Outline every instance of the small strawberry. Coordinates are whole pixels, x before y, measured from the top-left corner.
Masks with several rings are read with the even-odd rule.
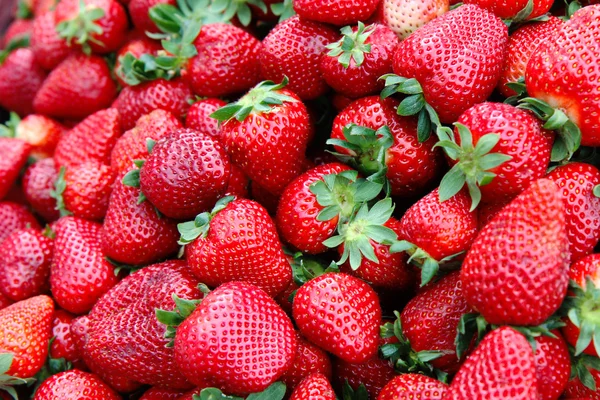
[[[291,395],[290,400],[335,400],[336,396],[326,376],[319,373],[313,373],[302,380],[296,387]]]
[[[220,140],[220,129],[218,121],[210,117],[210,115],[219,109],[227,105],[227,103],[222,100],[215,98],[209,98],[200,100],[192,104],[188,110],[185,122],[185,126],[188,128],[194,129],[204,134],[211,136]]]
[[[557,331],[551,332],[557,337],[540,336],[535,338],[535,348],[534,357],[536,366],[539,398],[541,400],[557,400],[563,392],[569,380],[571,372],[571,363],[567,346],[564,340]]]
[[[466,0],[464,4],[474,4],[492,12],[499,17],[503,19],[513,19],[517,21],[528,20],[536,18],[548,12],[553,4],[553,0],[504,0],[500,1],[484,0]]]
[[[58,173],[53,158],[47,158],[36,162],[28,167],[25,172],[22,183],[23,191],[28,202],[36,213],[40,215],[46,222],[50,222],[59,218],[59,212],[57,209],[56,199],[51,196],[51,193],[54,189],[54,184],[58,176]]]
[[[380,6],[381,22],[388,26],[391,30],[397,34],[400,39],[405,39],[413,32],[432,20],[448,12],[449,8],[448,0],[432,0],[415,2],[400,0],[381,0]]]
[[[34,400],[90,400],[94,399],[111,400],[121,400],[121,397],[96,375],[76,369],[72,369],[52,376],[43,382],[35,393]]]
[[[309,20],[341,26],[347,25],[367,20],[374,12],[380,0],[320,0],[316,1],[306,0],[293,0],[293,7],[300,17]]]
[[[56,24],[55,11],[53,10],[44,13],[36,17],[33,22],[32,32],[30,42],[32,51],[33,51],[35,60],[44,70],[51,71],[65,59],[72,51],[65,40],[60,36],[56,30]]]
[[[5,201],[0,203],[0,244],[13,232],[18,230],[31,228],[36,229],[41,229],[40,225],[33,214],[31,214],[25,206],[12,202]]]
[[[5,197],[18,177],[21,170],[25,165],[32,148],[28,143],[20,139],[9,138],[5,137],[0,137],[0,153],[2,156],[0,159],[0,200]]]
[[[46,74],[35,60],[33,52],[28,48],[19,48],[7,54],[3,54],[0,58],[0,106],[8,110],[13,111],[23,116],[34,112],[34,99],[37,93],[43,85]]]
[[[332,369],[331,362],[327,353],[315,345],[309,342],[298,333],[296,335],[296,352],[293,363],[280,379],[286,386],[288,393],[291,393],[302,380],[312,374],[318,374],[322,375],[327,379],[331,379],[332,375]]]
[[[29,115],[21,120],[14,114],[11,114],[11,128],[14,128],[14,137],[25,141],[32,146],[31,153],[31,157],[38,159],[51,157],[59,140],[67,129],[58,122],[45,116],[36,114]]]
[[[437,380],[421,374],[409,373],[411,374],[403,374],[394,378],[388,382],[379,395],[378,400],[441,400],[448,389],[447,385]]]
[[[78,362],[80,357],[75,346],[70,329],[71,323],[75,317],[71,314],[58,308],[54,313],[52,325],[52,335],[53,339],[49,350],[49,356],[54,359],[58,359],[63,358],[70,362]]]
[[[574,367],[586,373],[584,380],[578,377],[575,377],[568,382],[563,394],[563,399],[574,399],[579,400],[583,399],[588,400],[600,400],[600,391],[596,390],[600,387],[600,370],[595,368],[597,368],[597,358],[592,359],[590,356],[588,365],[581,363],[576,364]]]
[[[160,42],[149,38],[145,36],[134,36],[119,49],[113,71],[117,81],[122,87],[128,85],[126,81],[122,79],[121,75],[123,70],[123,59],[129,52],[136,58],[140,57],[144,54],[149,54],[155,56],[157,56],[162,47]]]

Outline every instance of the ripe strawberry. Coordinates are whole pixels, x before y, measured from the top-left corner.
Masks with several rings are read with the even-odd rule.
[[[535,348],[534,357],[536,365],[539,400],[557,400],[563,392],[569,380],[571,369],[571,363],[567,346],[564,340],[557,331],[552,331],[556,338],[545,336],[540,336],[535,338],[536,350]]]
[[[227,105],[225,101],[215,98],[208,98],[206,99],[200,100],[192,104],[188,110],[185,122],[185,126],[188,128],[194,129],[202,133],[213,137],[219,140],[221,135],[218,121],[210,117],[210,115],[219,109]]]
[[[31,150],[31,145],[20,139],[0,137],[0,153],[2,156],[0,159],[0,199],[4,198],[8,193],[19,174],[26,163]]]
[[[41,229],[40,225],[33,214],[31,214],[25,206],[12,202],[5,201],[0,203],[0,244],[13,232],[18,230],[31,228],[36,229]]]
[[[593,191],[596,186],[600,184],[600,171],[592,165],[578,162],[559,166],[546,176],[556,183],[566,208],[566,223],[569,246],[572,261],[576,261],[591,253],[600,239],[600,199],[594,195]],[[582,278],[581,282],[586,281]]]
[[[293,363],[280,379],[286,386],[288,393],[291,393],[302,380],[312,374],[318,374],[322,375],[329,380],[332,376],[332,369],[331,362],[327,353],[315,345],[306,340],[297,332],[296,339],[297,345]]]
[[[333,364],[334,371],[333,380],[334,388],[344,391],[348,386],[356,392],[362,390],[361,385],[365,389],[371,399],[377,399],[381,391],[384,387],[396,374],[394,368],[390,362],[381,358],[376,354],[373,358],[361,363],[353,363],[347,362],[338,358],[334,359]]]
[[[478,206],[477,211],[478,229],[482,230],[485,225],[489,222],[508,204],[514,199],[510,198],[499,202],[489,203],[483,203]]]
[[[65,59],[72,51],[65,40],[60,36],[56,30],[56,24],[55,11],[53,10],[39,15],[34,19],[33,24],[30,42],[31,48],[34,54],[35,61],[46,71],[51,71]]]
[[[43,85],[46,74],[36,62],[32,51],[27,48],[20,48],[11,52],[4,58],[0,58],[0,106],[4,108],[15,112],[22,116],[33,113],[34,111],[34,99],[38,91]]]
[[[138,400],[178,400],[186,393],[179,390],[173,389],[168,389],[157,387],[152,387],[146,391]]]
[[[281,84],[266,81],[259,84],[237,102],[224,107],[211,115],[222,122],[222,141],[233,163],[237,164],[250,179],[256,182],[273,194],[280,195],[288,184],[305,170],[305,153],[312,128],[306,108],[294,93],[284,88],[288,81],[284,80]]]
[[[119,400],[122,398],[96,375],[76,369],[53,375],[43,382],[35,393],[34,400],[62,400],[66,399],[73,400],[90,400],[94,399],[111,400]]]
[[[54,189],[54,183],[58,177],[58,173],[53,158],[47,158],[36,162],[28,167],[25,172],[22,183],[23,191],[28,202],[36,213],[40,215],[46,222],[50,222],[59,218],[59,212],[56,208],[56,199],[51,196],[51,193]]]
[[[184,244],[191,243],[186,250],[186,257],[191,270],[202,282],[211,287],[216,287],[229,281],[241,281],[251,283],[259,287],[274,297],[288,286],[292,278],[291,268],[282,250],[275,226],[265,209],[259,204],[251,200],[243,199],[234,200],[230,197],[225,197],[217,202],[212,212],[199,215],[195,221],[179,225],[181,236],[180,243]]]
[[[483,315],[487,322],[498,325],[507,324],[534,326],[543,322],[558,309],[566,294],[568,283],[568,242],[565,224],[565,210],[556,184],[547,179],[539,179],[500,212],[478,235],[466,256],[461,269],[461,278],[464,295],[470,305]]]
[[[290,82],[288,89],[297,94],[299,98],[305,100],[317,98],[327,92],[328,87],[320,72],[320,64],[323,53],[327,45],[337,40],[338,36],[337,32],[329,26],[307,20],[295,16],[280,23],[274,27],[263,41],[263,47],[260,54],[261,71],[264,78],[275,82],[281,82],[284,77],[288,77]]]
[[[64,358],[68,361],[73,362],[79,361],[79,355],[74,343],[70,328],[72,322],[75,317],[71,314],[58,308],[54,313],[52,325],[52,337],[54,338],[50,346],[49,356],[54,359]]]
[[[154,6],[158,4],[168,4],[174,6],[176,5],[176,0],[130,0],[128,6],[129,14],[136,29],[142,32],[160,33],[160,32],[156,25],[149,16],[149,10]]]
[[[11,41],[17,41],[22,40],[25,38],[30,37],[32,29],[33,21],[30,19],[25,19],[17,18],[10,23],[6,29],[3,38],[0,38],[0,47],[5,48],[9,45]]]
[[[228,282],[207,295],[200,304],[178,328],[175,337],[175,360],[181,372],[193,383],[201,386],[208,382],[211,386],[215,386],[228,393],[239,395],[261,391],[280,378],[292,363],[296,348],[296,339],[292,324],[289,318],[266,292],[251,284],[242,282]],[[215,339],[218,346],[211,345]]]
[[[366,26],[360,22],[357,27],[349,27],[342,28],[342,38],[338,41],[327,46],[328,52],[322,57],[320,65],[321,73],[327,84],[340,94],[353,98],[358,98],[377,93],[383,89],[384,81],[378,79],[383,75],[392,72],[392,58],[399,41],[394,32],[384,25],[376,24]]]
[[[343,273],[326,273],[311,280],[298,289],[293,304],[293,313],[294,319],[300,331],[307,339],[340,358],[349,362],[361,362],[372,358],[377,352],[379,326],[381,322],[381,310],[377,295],[369,285],[359,279]]]
[[[118,82],[122,87],[128,85],[126,81],[122,79],[121,75],[123,70],[123,58],[130,52],[134,57],[138,58],[144,54],[148,54],[156,56],[162,48],[160,42],[151,39],[145,36],[135,36],[127,42],[119,49],[113,72]]]
[[[563,399],[575,399],[579,400],[583,399],[588,400],[596,400],[600,399],[600,392],[597,390],[593,390],[583,384],[583,382],[579,378],[575,378],[569,381],[563,394]],[[592,380],[597,388],[600,387],[600,371],[593,369],[588,369]]]
[[[114,267],[105,259],[100,247],[101,224],[74,217],[64,217],[53,226],[56,233],[54,256],[51,268],[50,282],[52,294],[57,303],[64,309],[74,314],[82,314],[88,312],[100,297],[119,281],[114,272]]]
[[[381,21],[397,34],[400,39],[405,39],[413,32],[432,20],[449,11],[449,4],[448,0],[433,0],[416,2],[412,2],[401,0],[382,0],[380,5],[381,13]]]
[[[548,40],[553,40],[564,23],[561,19],[551,16],[548,21],[527,23],[521,26],[510,35],[507,46],[507,51],[499,81],[497,87],[500,93],[506,97],[512,96],[516,94],[514,90],[507,86],[507,83],[515,82],[524,77],[528,61],[537,48],[543,43]]]
[[[249,192],[248,190],[250,182],[249,180],[242,170],[234,164],[230,164],[230,175],[227,188],[224,196],[233,196],[239,198],[249,198]]]
[[[374,12],[380,0],[321,0],[317,1],[305,0],[293,0],[293,7],[300,17],[309,20],[341,26],[352,24],[367,20]]]
[[[54,310],[54,304],[51,298],[45,295],[41,295],[20,301],[0,310],[0,353],[12,353],[13,359],[9,369],[4,374],[21,378],[29,378],[34,376],[44,364],[47,355],[50,338],[52,317]]]
[[[296,387],[291,395],[290,400],[335,400],[336,396],[326,376],[319,373],[313,373],[302,380]]]
[[[35,229],[16,230],[0,244],[0,291],[14,301],[18,301],[42,294],[49,290],[48,281],[53,254],[53,241],[41,232]]]
[[[97,56],[88,56],[77,54],[69,57],[62,62],[50,73],[37,93],[34,100],[34,111],[38,113],[57,118],[67,118],[79,120],[97,111],[109,107],[116,95],[116,86],[110,75],[110,71],[104,59]]]
[[[448,400],[472,398],[491,399],[539,399],[537,389],[536,364],[531,346],[523,335],[509,327],[501,327],[487,334],[473,353],[469,356],[456,375],[443,398]]]
[[[30,155],[36,159],[51,157],[60,138],[66,130],[64,126],[58,122],[45,116],[36,114],[32,114],[19,121],[14,130],[14,136],[29,143],[32,147]]]
[[[390,380],[380,393],[378,400],[441,400],[448,389],[447,385],[437,380],[421,374],[410,373],[400,375]]]
[[[500,1],[484,0],[465,0],[464,4],[474,4],[492,12],[499,17],[503,19],[512,19],[516,17],[517,20],[527,20],[539,17],[548,12],[553,4],[553,0],[536,0],[532,1],[532,10],[528,9],[529,5],[529,0],[504,0]],[[524,15],[520,15],[523,11]]]

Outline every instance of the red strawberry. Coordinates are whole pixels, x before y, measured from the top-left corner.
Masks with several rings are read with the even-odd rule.
[[[335,400],[336,396],[326,376],[319,373],[313,373],[302,380],[297,386],[291,395],[290,400]]]
[[[158,4],[169,4],[175,7],[176,3],[176,0],[130,0],[128,6],[130,16],[136,29],[142,32],[147,32],[158,33],[159,31],[154,22],[149,18],[149,9]]]
[[[19,122],[15,129],[15,137],[25,141],[32,146],[31,156],[37,159],[51,157],[60,138],[67,129],[57,121],[42,115],[34,114],[26,117]]]
[[[51,376],[41,384],[34,396],[33,400],[91,400],[95,399],[110,400],[119,400],[122,398],[96,375],[75,369]]]
[[[501,327],[489,333],[465,362],[457,373],[443,399],[454,400],[472,398],[477,398],[493,400],[498,399],[525,399],[532,400],[539,399],[537,389],[536,364],[531,346],[523,335],[509,327]]]
[[[373,24],[366,27],[360,21],[357,27],[348,27],[342,28],[342,38],[338,41],[327,46],[329,52],[322,57],[320,67],[324,79],[336,92],[352,98],[357,98],[376,93],[385,87],[383,80],[379,80],[380,76],[392,72],[392,58],[399,41],[393,31],[381,24]]]
[[[249,192],[248,190],[250,182],[249,180],[242,170],[234,164],[230,164],[230,175],[228,185],[224,196],[233,196],[239,198],[249,198]]]
[[[479,6],[492,12],[499,17],[503,19],[511,19],[516,17],[519,19],[532,19],[540,16],[548,12],[554,2],[551,0],[536,0],[532,1],[532,10],[527,9],[529,0],[504,0],[500,1],[484,0],[466,0],[464,4],[474,4]],[[527,12],[520,18],[518,18],[520,13],[524,11]]]
[[[569,380],[571,369],[571,363],[567,346],[564,340],[557,331],[552,331],[557,337],[540,336],[535,338],[536,349],[534,355],[536,365],[539,399],[542,400],[557,400],[563,392]]]
[[[55,248],[50,277],[51,290],[55,300],[62,308],[74,314],[83,314],[90,310],[100,297],[119,281],[114,272],[114,267],[105,259],[100,247],[101,224],[73,217],[64,217],[53,226],[56,233]]]
[[[186,250],[186,257],[192,271],[202,282],[211,287],[216,287],[229,281],[242,281],[254,284],[272,296],[276,296],[288,286],[292,278],[291,268],[282,250],[275,226],[267,212],[259,203],[245,199],[233,200],[227,197],[219,200],[211,213],[200,214],[195,221],[178,225],[182,235],[180,243],[191,243]]]
[[[0,244],[0,291],[12,300],[19,301],[47,292],[49,288],[48,281],[54,248],[52,239],[45,236],[42,232],[35,229],[16,230]]]
[[[0,159],[0,200],[6,196],[26,163],[31,150],[31,145],[22,140],[12,138],[0,137],[0,153],[2,156]]]
[[[512,198],[498,202],[490,203],[483,203],[479,205],[476,211],[477,212],[478,228],[480,230],[498,214],[505,206],[511,202]]]
[[[217,98],[207,98],[196,102],[191,105],[186,116],[185,125],[188,128],[194,129],[202,133],[216,138],[220,140],[220,128],[217,120],[209,116],[219,109],[227,105],[227,103]]]
[[[566,294],[568,282],[568,242],[565,224],[565,210],[556,185],[548,179],[539,179],[500,212],[478,235],[466,256],[461,269],[461,278],[464,294],[468,304],[481,313],[487,322],[498,325],[507,324],[534,326],[543,322],[558,309]]]
[[[65,59],[72,51],[65,40],[61,38],[56,30],[56,20],[54,10],[43,13],[35,18],[33,24],[30,42],[32,50],[34,54],[35,60],[41,67],[47,71],[51,71]]]
[[[0,59],[0,106],[7,109],[15,112],[22,116],[29,114],[34,112],[34,99],[38,91],[43,85],[46,74],[36,62],[32,51],[27,48],[20,48],[13,51],[4,59]]]
[[[398,376],[388,382],[379,395],[378,400],[441,400],[446,392],[448,387],[447,385],[437,380],[421,374],[410,373]]]
[[[372,358],[377,351],[379,326],[381,322],[381,310],[377,294],[364,282],[347,274],[339,273],[326,273],[311,280],[298,289],[293,304],[293,313],[294,319],[301,332],[307,339],[340,358],[349,362],[361,362]]]
[[[260,54],[261,71],[264,78],[279,83],[285,76],[289,78],[290,84],[288,88],[304,100],[317,98],[327,92],[328,87],[320,72],[320,64],[323,52],[328,44],[336,41],[338,37],[337,32],[329,26],[307,20],[295,16],[276,25],[263,41],[263,48]]]
[[[593,390],[585,386],[579,378],[574,378],[573,380],[569,381],[563,394],[563,399],[575,399],[579,400],[583,399],[588,400],[596,400],[600,399],[600,392],[597,390]],[[596,388],[600,387],[600,371],[594,369],[590,369],[589,372],[596,387]]]
[[[146,391],[138,400],[177,400],[186,393],[179,390],[172,389],[168,389],[157,387],[152,387]]]
[[[134,57],[138,58],[144,54],[148,54],[156,56],[162,48],[160,42],[151,39],[145,36],[141,36],[133,38],[124,44],[119,50],[117,54],[117,59],[113,71],[119,84],[122,86],[128,86],[127,82],[120,77],[123,70],[123,65],[122,61],[126,54],[131,53]]]
[[[58,173],[53,158],[47,158],[36,162],[28,167],[23,177],[22,185],[25,196],[28,202],[37,214],[39,214],[45,221],[50,222],[59,218],[59,212],[56,208],[56,199],[51,196],[51,193],[54,189],[54,183],[58,177]]]
[[[33,21],[30,19],[15,19],[7,27],[3,37],[0,41],[0,47],[4,48],[8,46],[11,41],[17,41],[22,40],[27,37],[30,37],[32,29]]]
[[[294,9],[300,17],[310,20],[342,26],[351,24],[367,20],[374,12],[380,0],[320,0],[316,1],[306,0],[293,0]]]
[[[386,25],[397,34],[400,39],[405,39],[413,32],[432,20],[448,12],[449,6],[448,0],[434,0],[415,2],[407,2],[403,0],[381,0],[380,7],[381,18],[380,22]]]
[[[394,368],[388,360],[381,359],[377,354],[373,358],[361,363],[350,363],[337,358],[333,361],[334,373],[333,384],[343,392],[345,388],[347,391],[347,384],[356,392],[362,391],[361,386],[363,386],[371,399],[377,399],[381,391],[384,387],[396,374]]]
[[[29,212],[25,206],[12,202],[5,201],[0,203],[0,244],[13,232],[17,230],[33,228],[34,229],[41,229],[39,224],[34,215]]]
[[[290,394],[302,380],[312,374],[318,374],[322,375],[327,379],[331,379],[332,373],[332,369],[331,362],[327,353],[315,345],[307,341],[297,332],[296,339],[297,345],[293,363],[281,378],[281,381],[286,384],[287,390]]]
[[[72,322],[75,317],[71,314],[61,309],[56,309],[54,315],[52,325],[52,336],[54,339],[50,347],[50,357],[56,359],[63,358],[71,362],[75,362],[79,360],[79,356],[71,332],[70,327]]]
[[[207,382],[228,393],[239,395],[261,391],[280,378],[292,363],[296,348],[295,332],[289,318],[266,292],[251,284],[242,282],[229,282],[208,294],[191,314],[178,328],[175,338],[175,359],[180,370],[192,383],[202,386]],[[212,343],[215,339],[219,343],[215,347]]]
[[[0,310],[0,353],[11,353],[13,357],[11,366],[4,374],[21,378],[29,378],[34,376],[45,363],[50,339],[52,318],[54,310],[54,304],[51,298],[45,295],[41,295],[20,301]]]
[[[111,104],[116,95],[116,86],[110,75],[110,71],[105,61],[101,57],[78,54],[71,56],[63,61],[50,73],[37,93],[34,100],[34,110],[38,113],[58,118],[82,119],[91,114],[107,107]]]

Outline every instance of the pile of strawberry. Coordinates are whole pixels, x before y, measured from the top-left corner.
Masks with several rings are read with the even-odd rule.
[[[600,399],[600,93],[600,4],[538,0],[422,0],[21,0],[0,47],[0,103],[8,118],[0,128],[0,398],[48,400],[121,399],[375,400],[408,399]]]

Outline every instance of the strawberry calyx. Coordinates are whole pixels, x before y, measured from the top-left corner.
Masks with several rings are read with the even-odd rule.
[[[34,377],[32,381],[29,385],[35,383],[32,393],[32,399],[41,384],[47,379],[51,376],[59,373],[67,371],[73,368],[72,364],[64,358],[52,358],[50,349],[56,337],[52,337],[49,342],[48,347],[48,356],[45,363],[40,370]]]
[[[592,342],[597,353],[600,354],[600,288],[596,286],[592,278],[587,276],[584,288],[574,281],[570,281],[570,289],[569,294],[562,307],[570,321],[580,330],[575,349],[575,355],[579,356]]]
[[[286,391],[286,385],[282,382],[275,382],[261,392],[251,394],[245,397],[246,400],[281,400],[284,398]],[[217,399],[224,400],[245,400],[244,397],[231,396],[224,394],[219,388],[205,388],[198,394],[193,395],[193,400],[213,400]]]
[[[392,74],[386,74],[379,78],[385,80],[385,86],[381,93],[381,98],[384,99],[398,93],[402,94],[406,96],[400,103],[397,109],[397,114],[403,116],[410,116],[417,115],[418,119],[417,131],[418,141],[423,142],[429,139],[433,128],[438,129],[442,127],[439,117],[435,109],[426,101],[421,84],[414,78],[407,78]]]
[[[271,81],[264,81],[258,84],[245,95],[236,102],[228,104],[219,109],[211,114],[210,117],[222,122],[226,122],[234,118],[241,123],[251,114],[269,113],[274,107],[279,106],[286,102],[297,102],[298,100],[286,94],[281,91],[289,82],[288,78],[284,76],[282,82],[278,84]]]
[[[292,269],[293,278],[294,282],[297,286],[301,286],[307,282],[317,277],[326,273],[332,273],[339,272],[339,269],[336,264],[332,262],[328,267],[324,267],[324,262],[316,257],[305,254],[301,252],[297,252],[292,255],[288,255],[288,260]],[[287,256],[288,253],[284,250]]]
[[[449,158],[457,162],[442,179],[439,188],[439,196],[440,202],[446,201],[458,193],[466,183],[472,201],[470,209],[471,213],[477,207],[481,200],[481,192],[479,187],[490,183],[497,175],[490,171],[513,157],[500,153],[490,153],[501,138],[498,134],[490,133],[481,137],[475,146],[473,145],[472,134],[468,127],[457,122],[455,125],[460,137],[460,146],[456,143],[452,129],[445,127],[438,129],[438,136],[440,140],[434,147],[441,147]]]
[[[15,112],[11,112],[8,121],[6,121],[4,125],[0,125],[0,137],[4,137],[13,138],[16,136],[16,132],[17,128],[21,121],[21,118]]]
[[[448,374],[434,367],[429,363],[432,361],[446,355],[447,352],[436,350],[427,350],[418,352],[413,349],[409,341],[403,333],[400,315],[398,311],[394,311],[396,318],[395,323],[387,322],[380,327],[380,337],[384,339],[396,338],[398,342],[384,344],[379,349],[380,358],[391,361],[396,371],[400,373],[420,373],[437,379],[447,384],[448,378]]]
[[[594,378],[590,372],[590,368],[600,372],[600,358],[586,354],[575,355],[575,350],[572,346],[568,346],[570,358],[571,358],[571,372],[570,379],[579,379],[582,384],[589,389],[594,392],[598,389]]]
[[[124,270],[127,274],[131,274],[138,271],[144,267],[144,265],[133,265],[121,263],[114,260],[107,256],[104,256],[105,260],[109,263],[115,267],[113,271],[115,276],[119,276]]]
[[[226,196],[217,201],[211,212],[205,212],[197,215],[193,221],[184,222],[177,225],[178,230],[181,236],[178,242],[181,245],[185,245],[195,240],[199,237],[205,238],[208,234],[210,223],[216,214],[226,208],[229,203],[235,200],[235,196]]]
[[[140,188],[140,173],[141,169],[145,163],[145,159],[137,159],[133,161],[135,167],[123,176],[122,183],[126,186]],[[148,154],[152,154],[151,153],[156,143],[153,139],[147,138],[146,141],[146,146]],[[137,204],[143,203],[147,198],[141,190],[138,199]]]
[[[271,10],[274,15],[279,17],[278,23],[285,20],[290,18],[296,14],[293,5],[293,0],[283,0],[282,2],[273,4],[271,6]]]
[[[0,50],[0,65],[2,65],[11,52],[19,48],[25,48],[30,46],[30,37],[29,33],[24,35],[20,35],[10,40],[7,44],[4,49]]]
[[[14,357],[13,353],[0,353],[0,390],[8,393],[13,399],[18,400],[18,396],[16,391],[13,386],[21,385],[25,384],[29,385],[36,380],[32,378],[25,378],[27,379],[11,376],[6,374],[9,370],[12,364]]]
[[[583,8],[583,6],[579,0],[574,0],[572,1],[565,1],[566,5],[565,10],[565,16],[563,17],[558,17],[566,21],[570,19],[576,12],[582,8]]]
[[[50,196],[56,200],[56,205],[55,209],[59,211],[61,217],[73,215],[66,207],[64,200],[63,194],[66,189],[67,185],[65,178],[66,168],[65,166],[60,166],[59,173],[54,183],[54,189],[50,191]]]
[[[342,37],[337,41],[326,46],[330,51],[326,54],[331,57],[337,58],[338,61],[344,68],[348,68],[353,60],[356,67],[360,67],[364,61],[365,53],[371,53],[371,44],[365,43],[368,38],[375,30],[375,25],[373,24],[366,26],[362,22],[358,22],[356,31],[350,26],[346,26],[341,29]]]
[[[84,0],[79,0],[79,9],[77,15],[70,19],[61,22],[56,26],[56,30],[61,38],[65,39],[68,45],[71,46],[73,41],[77,44],[81,46],[84,53],[91,54],[90,42],[102,46],[103,44],[92,36],[97,35],[102,35],[103,29],[95,22],[105,16],[105,10],[92,4],[86,5]]]
[[[342,388],[342,400],[369,400],[369,396],[368,391],[366,387],[363,383],[360,383],[356,389],[352,388],[352,387],[349,383],[348,379],[346,379]]]
[[[253,5],[265,13],[269,12],[266,5],[262,0],[213,0],[211,6],[211,11],[217,14],[221,14],[224,21],[231,21],[235,16],[243,26],[247,26],[250,24],[252,16],[252,11],[249,5]]]
[[[17,3],[16,18],[19,19],[32,19],[34,16],[33,9],[29,6],[27,1],[23,0],[19,0]]]

